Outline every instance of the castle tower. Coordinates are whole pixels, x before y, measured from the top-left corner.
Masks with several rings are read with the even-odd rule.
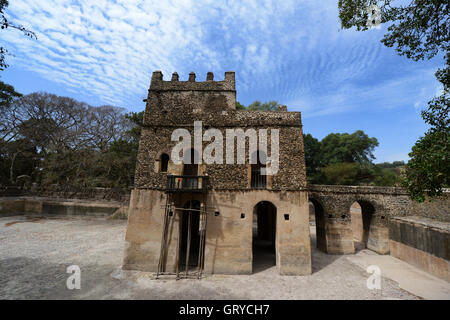
[[[201,267],[205,273],[252,274],[258,254],[258,246],[268,246],[273,253],[274,262],[280,274],[299,275],[311,273],[311,263],[308,206],[301,120],[300,112],[288,112],[283,105],[276,111],[256,111],[236,110],[235,72],[226,72],[223,80],[217,82],[209,71],[205,81],[198,82],[194,73],[190,73],[187,81],[181,81],[177,73],[172,74],[171,81],[164,81],[162,71],[155,71],[152,76],[146,106],[137,162],[134,188],[131,195],[126,240],[126,248],[123,268],[150,271],[176,272]],[[252,151],[249,147],[253,131],[257,133],[258,144],[266,131],[267,150],[256,156],[262,147]],[[181,154],[182,162],[175,161],[173,152],[181,140],[181,135],[190,137],[191,144]],[[245,158],[239,162],[239,137],[234,134],[244,132]],[[205,156],[220,139],[224,143],[211,154],[215,157],[213,162]],[[278,161],[273,160],[277,144]],[[261,155],[266,155],[270,161],[261,161]],[[251,163],[252,156],[257,158],[258,163]],[[270,176],[262,172],[276,173]]]

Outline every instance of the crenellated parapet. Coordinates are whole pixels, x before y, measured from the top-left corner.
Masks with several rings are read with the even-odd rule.
[[[187,81],[180,81],[178,73],[173,73],[170,81],[166,81],[163,79],[163,75],[161,71],[154,71],[152,75],[149,91],[231,91],[235,92],[235,72],[229,71],[225,72],[224,80],[220,81],[214,81],[214,75],[211,71],[207,73],[206,81],[202,81],[200,82],[196,81],[196,74],[193,72],[190,73]]]

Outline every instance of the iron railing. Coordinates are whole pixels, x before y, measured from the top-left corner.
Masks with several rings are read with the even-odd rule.
[[[251,188],[256,189],[265,189],[266,187],[266,181],[267,183],[266,175],[261,175],[259,168],[258,170],[252,170],[251,175]]]
[[[166,192],[200,192],[202,193],[207,192],[208,187],[208,183],[209,177],[207,176],[194,176],[182,175],[178,176],[170,175],[167,177]]]

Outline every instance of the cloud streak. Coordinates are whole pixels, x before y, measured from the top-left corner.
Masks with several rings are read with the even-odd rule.
[[[417,85],[422,70],[412,75],[416,82],[407,79],[405,74],[394,74],[387,70],[392,82],[377,78],[367,85],[371,75],[380,71],[386,59],[391,60],[394,53],[383,48],[379,41],[384,31],[378,30],[362,33],[339,29],[336,1],[274,1],[270,0],[228,1],[197,1],[85,0],[38,1],[16,0],[11,2],[7,12],[15,21],[37,32],[38,41],[19,37],[11,32],[2,32],[2,40],[17,55],[11,63],[18,67],[36,72],[42,77],[62,85],[72,92],[83,92],[83,96],[91,97],[95,100],[136,110],[132,103],[144,97],[148,88],[151,72],[161,69],[167,78],[176,70],[184,81],[190,71],[196,71],[199,81],[204,80],[207,71],[214,71],[219,80],[227,70],[235,70],[237,74],[238,98],[246,104],[254,100],[276,100],[288,104],[289,110],[301,110],[308,116],[345,112],[357,107],[358,101],[373,100],[393,89],[403,90],[406,85]],[[436,90],[434,82],[429,84],[411,98],[411,107],[431,90]],[[393,103],[406,103],[399,96]]]

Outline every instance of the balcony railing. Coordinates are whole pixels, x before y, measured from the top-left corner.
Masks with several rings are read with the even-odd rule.
[[[171,175],[167,177],[166,192],[207,192],[208,186],[208,176],[189,176],[185,175],[175,176]]]
[[[256,170],[252,170],[251,175],[251,188],[254,189],[265,189],[266,187],[266,181],[267,183],[266,175],[261,175],[259,168],[256,172]]]

